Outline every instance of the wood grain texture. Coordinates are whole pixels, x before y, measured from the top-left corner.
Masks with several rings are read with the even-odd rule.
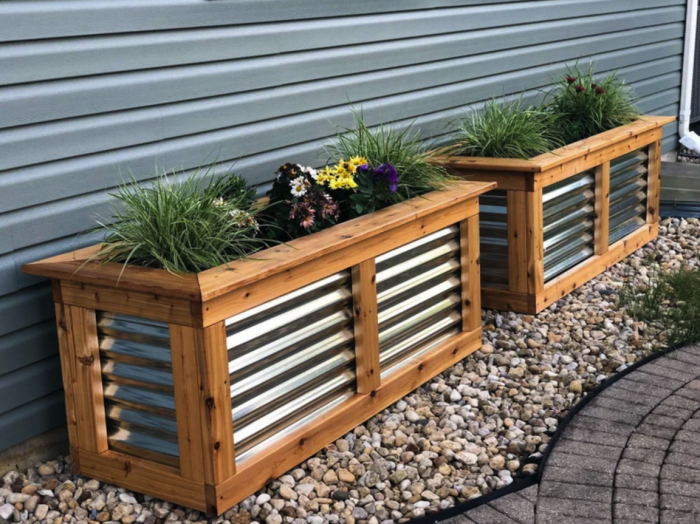
[[[230,291],[225,295],[209,300],[203,304],[203,325],[207,326],[227,318],[364,261],[372,258],[478,214],[478,197],[474,197],[392,228],[386,228],[367,238],[361,243],[352,243],[313,259],[300,261],[295,265],[283,271],[270,274],[267,278]],[[278,263],[285,265],[286,257],[304,256],[299,253],[288,254],[286,246],[279,246],[279,251],[272,254],[270,249],[269,259],[260,263],[274,265]],[[310,239],[326,232],[322,232],[305,238]],[[251,262],[256,267],[258,262]],[[326,231],[333,231],[334,227]]]
[[[544,289],[544,243],[543,220],[543,191],[540,189],[533,192],[526,193],[526,218],[528,231],[527,250],[527,256],[528,264],[527,269],[528,289],[528,293],[532,294],[536,294],[540,292]]]
[[[76,423],[78,445],[78,449],[98,453],[102,453],[108,449],[107,431],[96,319],[96,314],[94,310],[73,306],[64,306],[66,332],[65,336],[69,336],[72,341],[73,362],[70,366],[73,383],[72,389]]]
[[[134,491],[170,501],[191,508],[207,512],[204,484],[181,476],[179,470],[168,466],[148,461],[113,451],[109,451],[99,454],[80,449],[79,454],[81,473],[85,476],[123,487]]]
[[[534,314],[536,307],[536,296],[525,293],[517,293],[506,290],[487,288],[482,288],[481,296],[482,298],[482,307],[486,309],[493,309],[507,311],[512,311],[521,313]]]
[[[370,240],[384,235],[390,231],[420,220],[427,216],[437,216],[443,211],[447,211],[471,200],[495,187],[495,183],[471,182],[454,182],[444,191],[437,191],[389,207],[368,215],[351,220],[309,236],[294,240],[263,251],[249,258],[203,272],[198,275],[203,299],[207,301],[253,283],[298,267],[307,262],[313,261],[360,244],[367,245]]]
[[[379,341],[378,312],[376,282],[376,268],[375,259],[371,258],[352,267],[352,285],[355,343],[357,386],[358,394],[370,394],[381,386],[381,373],[379,355]]]
[[[661,139],[663,132],[662,128],[655,128],[617,143],[614,143],[605,148],[600,149],[566,163],[559,164],[552,168],[539,174],[535,178],[535,188],[543,188],[582,172],[586,171],[611,160],[637,150],[653,142]]]
[[[595,255],[603,255],[609,250],[609,212],[610,208],[609,204],[610,190],[610,162],[605,162],[595,170],[595,216],[594,233]]]
[[[63,280],[61,284],[62,295],[65,304],[147,318],[164,322],[185,325],[196,325],[201,324],[201,308],[192,307],[193,302],[183,299],[174,298],[141,292],[137,289],[133,290],[122,288],[107,287],[81,283],[70,280]]]
[[[227,346],[226,341],[226,329],[223,321],[202,330],[203,338],[203,346],[196,346],[201,387],[201,403],[200,412],[204,443],[207,456],[212,457],[205,462],[205,479],[207,484],[213,485],[221,483],[236,473],[233,437],[233,430]]]
[[[133,289],[143,293],[151,293],[159,296],[199,301],[200,297],[199,287],[196,275],[188,274],[172,274],[164,270],[130,265],[125,267],[119,263],[103,263],[96,259],[88,263],[101,248],[101,244],[23,265],[23,273],[54,278],[75,283],[81,283],[123,289]]]
[[[508,290],[515,293],[528,293],[528,275],[527,244],[529,239],[527,221],[527,194],[522,191],[507,191],[507,224],[508,246]]]
[[[660,189],[661,183],[660,179],[661,171],[661,141],[657,140],[649,145],[648,152],[648,174],[647,203],[647,214],[646,219],[647,223],[652,224],[659,222],[660,195]]]
[[[199,412],[202,407],[198,361],[196,351],[204,348],[201,333],[198,340],[196,329],[173,324],[169,326],[173,377],[179,453],[179,467],[181,475],[186,478],[200,482],[205,482],[205,464],[208,459],[204,442]]]
[[[609,131],[605,132],[545,154],[535,157],[531,161],[540,167],[540,171],[544,172],[562,164],[568,163],[579,158],[609,147],[644,133],[650,130],[660,129],[665,125],[675,121],[676,117],[660,116],[645,116],[627,125],[618,127]]]
[[[478,216],[472,216],[460,222],[461,279],[462,316],[462,329],[467,333],[481,328],[481,293],[479,220]]]
[[[419,356],[407,359],[402,368],[388,376],[374,395],[357,395],[343,403],[321,420],[317,420],[292,433],[273,447],[239,464],[237,474],[216,488],[216,499],[218,511],[223,511],[256,491],[271,479],[278,477],[357,425],[388,406],[445,369],[477,350],[481,345],[481,328],[474,331],[463,333]]]
[[[79,441],[78,424],[75,407],[75,394],[74,389],[76,382],[77,371],[75,368],[77,361],[75,355],[72,334],[69,327],[65,309],[71,306],[65,306],[61,304],[55,304],[56,320],[58,334],[59,350],[63,383],[69,441],[71,448],[78,449],[80,445]]]
[[[511,171],[479,170],[475,170],[467,167],[451,166],[446,166],[449,173],[463,180],[470,181],[487,181],[497,183],[498,189],[506,190],[527,191],[532,191],[535,187],[535,173]]]

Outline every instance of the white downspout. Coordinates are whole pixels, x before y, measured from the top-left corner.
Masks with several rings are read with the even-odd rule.
[[[695,59],[696,40],[698,17],[698,0],[687,0],[686,22],[684,44],[683,64],[681,94],[679,122],[679,131],[681,143],[686,147],[696,152],[700,153],[700,136],[694,133],[690,132],[690,126],[693,82]]]

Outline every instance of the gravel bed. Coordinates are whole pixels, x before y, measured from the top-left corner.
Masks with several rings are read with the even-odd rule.
[[[357,428],[220,517],[208,520],[204,514],[71,474],[69,457],[38,465],[25,473],[8,472],[0,489],[0,522],[46,522],[50,524],[100,522],[142,523],[181,522],[292,524],[397,524],[488,493],[536,471],[538,461],[560,417],[586,393],[615,372],[666,346],[660,328],[635,321],[617,308],[617,293],[626,281],[644,286],[660,268],[697,267],[700,250],[700,220],[663,220],[659,239],[536,316],[484,311],[484,347]]]

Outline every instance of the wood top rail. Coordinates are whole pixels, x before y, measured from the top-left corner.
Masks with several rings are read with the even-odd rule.
[[[439,154],[446,149],[438,150],[436,155],[431,158],[432,162],[455,168],[516,172],[523,174],[544,172],[558,166],[630,138],[634,136],[663,126],[675,121],[676,117],[660,116],[645,116],[634,122],[608,131],[527,160],[502,158],[494,158],[474,157]]]
[[[123,267],[120,263],[102,263],[98,260],[87,261],[99,251],[100,244],[24,265],[22,270],[28,274],[105,287],[114,287],[167,297],[184,299],[194,302],[205,302],[242,287],[290,269],[333,252],[344,249],[420,218],[436,213],[468,201],[494,188],[497,184],[489,182],[453,181],[444,191],[436,191],[389,207],[368,215],[339,224],[329,229],[270,248],[254,254],[249,259],[239,260],[196,274],[173,274],[161,269],[132,266]]]

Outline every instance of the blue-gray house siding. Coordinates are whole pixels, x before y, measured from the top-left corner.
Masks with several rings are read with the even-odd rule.
[[[308,164],[322,163],[322,144],[337,128],[351,124],[350,105],[363,108],[368,123],[393,122],[402,125],[415,121],[427,136],[439,136],[464,109],[492,97],[520,93],[534,100],[564,64],[595,59],[599,70],[619,69],[621,76],[636,88],[644,112],[676,116],[679,102],[686,0],[381,0],[150,0],[142,3],[131,0],[0,1],[0,451],[65,421],[50,288],[42,279],[21,275],[21,264],[91,243],[94,235],[75,236],[89,227],[96,216],[109,216],[109,192],[129,173],[141,181],[151,178],[162,168],[189,171],[204,162],[219,160],[219,172],[234,168],[255,183],[266,183],[277,166],[289,159]],[[675,149],[677,126],[667,127],[663,150]]]

